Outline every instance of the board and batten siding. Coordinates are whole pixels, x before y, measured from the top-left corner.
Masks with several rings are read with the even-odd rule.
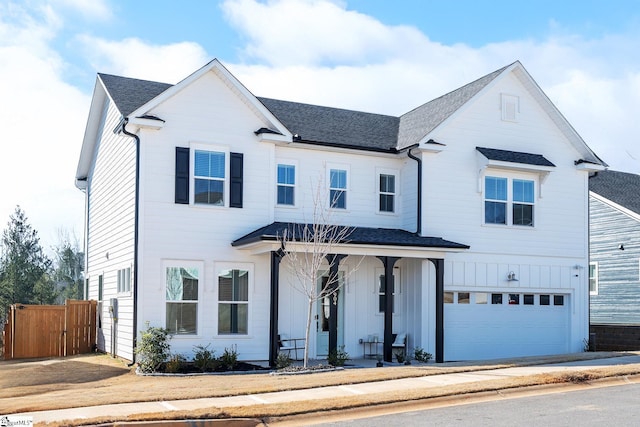
[[[622,212],[599,198],[590,196],[590,261],[598,264],[598,287],[597,294],[590,295],[590,320],[592,324],[640,324],[640,221]],[[622,243],[624,250],[618,248]]]
[[[98,314],[101,320],[101,326],[98,337],[99,349],[111,353],[128,360],[133,360],[133,303],[131,292],[117,293],[117,273],[119,269],[133,268],[134,239],[135,191],[135,144],[132,138],[113,133],[120,119],[120,114],[111,102],[106,102],[96,155],[93,163],[87,190],[88,203],[87,276],[89,280],[89,298],[98,300],[98,286],[99,276],[103,276],[103,294],[98,306]],[[109,302],[111,298],[118,298],[118,316],[115,325],[109,311]],[[114,332],[117,340],[114,349],[113,340]]]

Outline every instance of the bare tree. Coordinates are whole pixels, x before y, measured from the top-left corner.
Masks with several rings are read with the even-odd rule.
[[[326,201],[329,194],[326,190],[321,178],[312,193],[313,211],[312,224],[290,224],[278,237],[285,256],[285,261],[293,279],[289,282],[293,288],[303,294],[307,300],[307,319],[305,331],[305,345],[303,363],[304,368],[308,367],[308,359],[310,332],[313,310],[316,302],[327,297],[332,297],[332,304],[337,304],[337,294],[346,280],[340,280],[337,273],[331,273],[333,264],[338,261],[328,255],[336,254],[336,244],[347,242],[350,235],[354,231],[354,227],[332,224],[332,209],[327,209]],[[329,278],[319,287],[318,280],[327,269],[328,264]],[[349,274],[354,273],[357,268],[350,269]],[[331,205],[334,206],[335,200],[331,200]]]

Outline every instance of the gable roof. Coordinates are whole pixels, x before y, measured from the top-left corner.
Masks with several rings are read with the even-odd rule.
[[[640,214],[640,175],[610,170],[605,170],[593,175],[589,179],[589,190],[637,214]]]
[[[258,97],[258,99],[295,135],[298,142],[348,148],[354,148],[375,151],[390,151],[394,152],[397,145],[399,118],[392,116],[341,109]]]
[[[497,77],[505,70],[514,64],[511,64],[486,75],[453,91],[428,102],[401,116],[400,123],[398,141],[398,148],[401,149],[421,141],[427,135],[459,109]]]
[[[232,75],[218,60],[214,59],[176,85],[98,73],[98,81],[102,83],[96,85],[76,178],[76,185],[86,177],[94,144],[91,140],[95,138],[103,99],[106,95],[113,101],[123,117],[139,119],[162,119],[148,115],[153,108],[182,90],[205,73],[213,71],[233,90],[248,107],[264,120],[265,126],[255,131],[257,135],[268,134],[277,135],[279,141],[380,152],[395,153],[417,143],[429,144],[429,135],[472,102],[473,98],[503,75],[513,73],[540,104],[582,157],[577,162],[586,164],[589,169],[598,169],[606,165],[587,145],[561,114],[518,61],[484,76],[462,87],[429,102],[399,117],[264,98],[257,98]]]
[[[117,76],[108,74],[98,73],[98,75],[109,95],[123,116],[128,116],[135,110],[160,94],[172,86],[171,84],[157,82]]]

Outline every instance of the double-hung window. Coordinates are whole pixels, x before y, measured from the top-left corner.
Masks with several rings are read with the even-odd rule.
[[[287,164],[278,164],[277,169],[277,204],[282,205],[295,206],[295,166]]]
[[[338,209],[346,209],[347,203],[347,171],[343,169],[330,169],[330,180],[329,203],[331,208]]]
[[[513,179],[512,183],[513,191],[513,204],[512,211],[513,224],[516,225],[533,226],[534,190],[534,182],[529,180]]]
[[[381,173],[379,176],[379,211],[391,213],[395,212],[396,179],[395,175]]]
[[[187,266],[170,266],[165,268],[166,304],[166,328],[170,334],[179,335],[195,335],[197,332],[197,319],[199,287],[199,269]]]
[[[486,176],[485,181],[484,210],[484,220],[485,224],[502,224],[507,225],[530,226],[534,226],[535,184],[533,180],[513,179],[504,177]]]
[[[242,269],[223,269],[218,272],[218,334],[229,334],[248,335],[249,294],[249,271]]]
[[[224,206],[225,202],[224,198],[225,190],[225,153],[212,151],[195,150],[194,157],[194,202],[197,204],[206,204],[220,206]]]
[[[507,224],[507,178],[491,177],[489,176],[485,178],[485,223],[490,224]]]

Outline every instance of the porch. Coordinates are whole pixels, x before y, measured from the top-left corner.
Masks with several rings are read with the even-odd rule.
[[[419,298],[420,305],[425,299],[430,301],[431,308],[421,306],[413,312],[411,321],[420,325],[424,324],[422,317],[428,315],[434,318],[433,322],[425,322],[433,327],[435,362],[443,362],[444,318],[444,258],[446,253],[464,250],[469,246],[433,237],[423,237],[405,230],[358,227],[351,227],[348,238],[338,242],[332,242],[331,251],[324,255],[328,287],[332,287],[329,297],[317,302],[315,318],[315,332],[309,342],[311,356],[320,358],[324,352],[320,344],[321,333],[327,332],[327,355],[344,345],[352,354],[356,354],[354,345],[361,345],[362,336],[372,332],[380,334],[382,346],[382,360],[388,364],[393,363],[393,350],[394,334],[403,332],[394,328],[394,268],[400,260],[413,260],[412,272],[411,289]],[[281,262],[291,253],[309,256],[309,243],[299,239],[283,242],[281,235],[302,236],[298,230],[311,226],[304,224],[280,223],[276,222],[246,235],[232,242],[233,246],[250,252],[254,255],[270,254],[270,305],[269,364],[273,366],[280,350],[279,339],[280,332],[281,298],[280,293],[288,288],[281,285]],[[344,283],[338,284],[345,258],[368,260],[368,269],[352,285],[359,289],[367,288],[371,285],[378,286],[376,282],[379,278],[379,306],[375,312],[383,322],[381,326],[372,326],[372,331],[354,331],[349,321],[340,312],[341,302],[344,307],[347,291]],[[356,316],[364,310],[356,298],[352,298],[350,316]],[[298,323],[307,319],[305,312],[295,315],[289,314],[287,324]],[[382,273],[377,276],[371,262],[376,262]],[[300,301],[285,306],[291,311]],[[421,335],[412,331],[419,343]],[[422,298],[423,292],[428,298]],[[425,263],[432,266],[425,268]]]

